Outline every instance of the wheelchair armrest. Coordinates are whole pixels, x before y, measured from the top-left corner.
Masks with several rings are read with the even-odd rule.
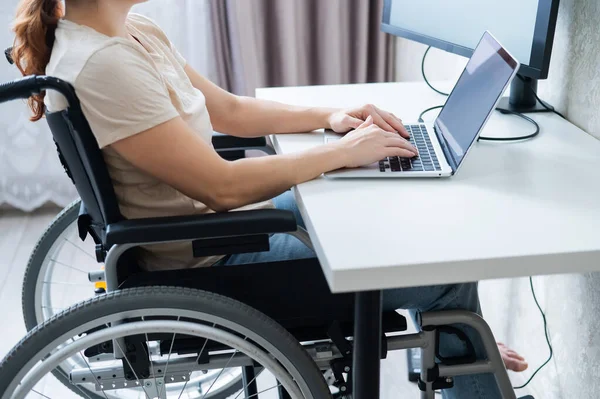
[[[292,212],[273,209],[241,211],[226,213],[141,219],[126,220],[108,225],[106,229],[105,243],[108,247],[119,244],[143,244],[182,241],[186,241],[246,236],[293,232],[297,230],[297,222]]]
[[[235,150],[253,148],[261,148],[267,146],[267,141],[265,137],[249,138],[241,138],[218,133],[214,133],[212,138],[212,142],[214,147],[216,151],[231,150]]]

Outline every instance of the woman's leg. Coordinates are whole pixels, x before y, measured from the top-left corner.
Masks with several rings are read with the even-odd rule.
[[[232,255],[225,260],[222,264],[227,265],[233,265],[257,263],[273,262],[298,259],[312,258],[316,256],[314,252],[303,244],[293,236],[286,234],[275,234],[270,237],[270,251],[264,252]],[[298,225],[304,228],[304,223],[291,192],[288,191],[283,194],[275,198],[273,201],[277,209],[286,210],[293,212],[296,218]]]
[[[477,283],[460,284],[437,286],[407,288],[384,291],[383,298],[383,310],[408,309],[414,321],[417,311],[424,312],[430,311],[460,309],[474,312],[481,315],[481,312],[478,295]],[[491,399],[502,398],[492,373],[478,375],[454,377],[454,388],[442,391],[443,399]],[[465,344],[453,335],[442,334],[440,336],[440,354],[445,357],[455,357],[467,355],[467,349]],[[486,358],[484,347],[479,335],[473,329],[460,325],[454,325],[458,329],[464,331],[472,342],[478,359]]]
[[[480,313],[476,283],[423,287],[389,290],[384,292],[384,310],[410,309],[413,317],[416,311],[424,311],[458,309],[468,310]],[[275,234],[270,239],[271,250],[267,252],[232,255],[220,264],[231,265],[268,262],[308,258],[314,257],[315,253],[294,237],[284,234]],[[455,377],[455,387],[451,390],[444,390],[444,398],[494,399],[500,397],[493,375],[486,375]],[[466,354],[466,349],[462,343],[453,337],[442,335],[440,345],[441,354],[445,356],[460,356]],[[287,192],[274,199],[275,206],[279,209],[289,210],[294,212],[299,225],[304,226],[302,219],[291,192]],[[470,331],[466,331],[471,339],[479,357],[483,356],[483,346],[478,336]]]

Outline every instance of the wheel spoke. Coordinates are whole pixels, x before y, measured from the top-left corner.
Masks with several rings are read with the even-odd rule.
[[[228,366],[238,352],[238,351],[236,348],[233,353],[223,368],[219,373],[206,392],[201,399],[205,399],[208,394],[212,388],[216,383],[225,370],[229,367]],[[243,339],[246,340],[246,339],[247,338]]]
[[[175,340],[176,334],[174,332],[170,347],[166,364],[165,369],[163,375],[163,381],[166,381],[166,376],[169,364],[172,351]],[[158,391],[160,399],[162,392],[162,388]],[[180,321],[180,316],[178,316],[176,321]],[[164,389],[166,389],[166,385],[164,382],[163,385]]]
[[[105,398],[105,399],[109,399],[108,398],[105,392],[102,384],[98,379],[92,370],[87,360],[84,355],[80,352],[77,353],[82,357],[82,358],[88,369],[92,375],[92,376],[94,379],[94,384],[98,384],[100,387],[102,393]]]
[[[89,273],[83,270],[67,264],[65,263],[52,258],[51,257],[50,261],[68,268],[78,271],[87,275],[89,274]]]
[[[155,387],[158,387],[157,382],[156,375],[154,371],[154,368],[152,358],[150,353],[149,344],[149,340],[148,335],[149,334],[145,333],[147,353],[150,362],[151,372],[153,376]],[[145,320],[144,316],[140,319],[145,322]],[[164,381],[164,378],[163,381],[163,385],[166,385]]]
[[[195,361],[196,365],[198,362],[206,347],[209,339],[205,339],[205,341]],[[177,399],[181,399],[181,397],[191,377],[192,371],[190,371],[188,375],[188,379],[186,380],[182,389]],[[212,327],[214,328],[216,325],[216,323],[213,323]]]
[[[32,389],[32,393],[33,392],[45,398],[50,399],[51,399],[51,398],[45,395],[34,389]]]
[[[117,345],[120,351],[123,355],[128,365],[133,372],[136,379],[137,384],[142,388],[145,394],[147,399],[151,399],[147,392],[143,384],[138,377],[136,372],[132,365],[127,357],[126,352],[124,351],[119,343],[119,339],[114,339],[114,341]]]
[[[257,379],[258,375],[255,375],[255,377],[243,387],[243,388],[234,399],[238,399],[239,396],[244,392],[245,392],[245,388],[247,388],[249,386]]]
[[[72,245],[77,248],[82,252],[95,261],[96,261],[96,258],[91,255],[86,251],[78,245],[73,242],[70,240],[66,238],[63,239]]]
[[[265,389],[249,396],[245,396],[243,399],[248,399],[256,396],[263,393],[277,388],[283,385],[279,384],[276,384],[275,386]]]

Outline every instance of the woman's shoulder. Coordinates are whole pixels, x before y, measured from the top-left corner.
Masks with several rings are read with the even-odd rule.
[[[154,36],[158,38],[162,41],[169,45],[171,44],[166,34],[155,21],[148,17],[140,14],[134,13],[130,13],[128,16],[128,23],[135,28],[145,34]]]

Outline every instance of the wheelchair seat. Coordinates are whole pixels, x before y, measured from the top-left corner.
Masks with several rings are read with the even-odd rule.
[[[219,266],[207,268],[134,273],[121,284],[121,289],[148,286],[161,285],[191,288],[216,293],[242,302],[260,311],[275,320],[294,335],[299,341],[329,339],[328,333],[334,324],[339,324],[345,337],[353,335],[354,294],[331,294],[317,258],[234,266]],[[406,317],[394,311],[383,313],[383,333],[400,332],[407,330]]]

